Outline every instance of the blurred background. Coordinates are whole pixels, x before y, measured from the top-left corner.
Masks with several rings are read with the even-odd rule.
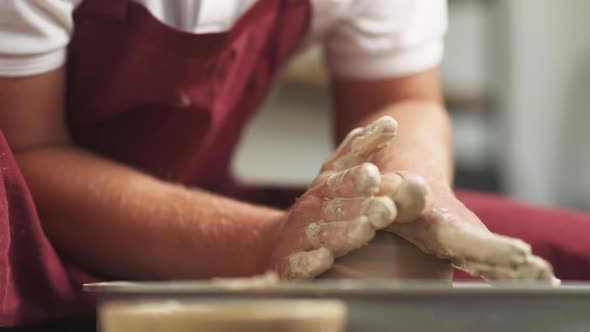
[[[447,34],[445,59],[441,69],[447,107],[453,120],[457,187],[500,193],[528,202],[590,210],[590,19],[590,0],[449,0],[449,29]],[[296,185],[307,185],[317,173],[321,164],[333,149],[331,137],[329,94],[322,65],[321,48],[311,47],[294,60],[263,109],[251,123],[234,159],[234,171],[239,178],[250,181]]]

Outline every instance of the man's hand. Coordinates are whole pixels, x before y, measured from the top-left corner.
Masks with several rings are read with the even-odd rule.
[[[480,276],[490,281],[508,281],[512,280],[533,281],[540,281],[554,283],[560,282],[553,275],[552,267],[543,259],[532,254],[530,246],[523,241],[491,233],[475,215],[456,199],[450,188],[445,184],[431,182],[431,194],[425,209],[419,213],[413,221],[408,223],[394,223],[386,229],[415,244],[424,251],[444,259],[448,259],[457,267],[475,276]]]
[[[392,198],[397,208],[397,218],[387,229],[413,243],[426,252],[444,259],[448,259],[456,266],[474,275],[481,276],[489,280],[534,280],[556,282],[550,265],[542,259],[532,254],[529,245],[521,241],[491,233],[475,215],[456,199],[449,185],[442,181],[436,180],[426,181],[421,177],[402,172],[388,172],[382,175],[381,188],[378,194],[386,195]],[[380,167],[385,167],[389,157],[385,149],[373,150],[365,149],[367,136],[379,141],[373,132],[389,123],[396,122],[390,117],[382,117],[365,128],[354,129],[346,138],[333,156],[326,164],[335,169],[345,169],[359,160],[370,160]],[[384,140],[380,145],[387,144],[390,140]]]
[[[342,256],[350,251],[366,245],[374,236],[376,231],[389,226],[396,216],[396,209],[392,199],[384,195],[374,196],[380,191],[381,181],[380,171],[374,164],[366,162],[372,155],[389,143],[395,134],[396,123],[390,118],[357,131],[362,136],[352,145],[344,144],[348,150],[360,152],[349,156],[345,166],[327,162],[310,188],[285,215],[284,226],[270,261],[271,266],[284,278],[302,279],[317,276],[330,268],[335,258]],[[342,150],[343,156],[347,152]]]

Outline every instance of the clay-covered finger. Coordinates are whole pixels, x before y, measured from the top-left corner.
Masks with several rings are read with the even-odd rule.
[[[480,262],[496,266],[516,266],[525,263],[530,256],[532,255],[530,245],[518,239],[508,237],[488,232],[487,231],[473,230],[468,227],[463,229],[459,229],[439,232],[440,239],[441,243],[445,244],[449,255],[467,261],[476,262]]]
[[[360,130],[358,128],[349,133],[330,161],[325,164],[324,170],[340,171],[369,160],[370,156],[390,143],[396,132],[397,128],[397,123],[391,116],[383,116]]]
[[[362,133],[363,133],[364,129],[363,127],[359,127],[350,131],[342,141],[334,153],[333,157],[337,157],[338,156],[346,150],[349,146],[352,140],[358,136]]]
[[[550,264],[541,258],[532,254],[530,245],[520,240],[492,233],[477,231],[470,231],[466,232],[458,232],[454,236],[450,235],[444,242],[455,241],[456,245],[449,246],[450,254],[454,256],[454,260],[458,267],[473,275],[480,276],[489,281],[529,281],[546,282],[552,284],[558,284],[559,280],[555,278]],[[462,246],[462,248],[452,248],[456,246]]]
[[[296,252],[287,257],[285,264],[279,268],[279,273],[283,278],[292,279],[307,279],[315,277],[328,270],[334,264],[334,257],[329,249],[325,248],[318,248],[318,249],[307,251]]]
[[[492,233],[484,228],[472,226],[455,215],[445,208],[435,208],[425,212],[426,223],[422,217],[418,223],[398,224],[394,222],[390,226],[394,231],[416,245],[424,251],[442,258],[450,259],[456,266],[474,275],[480,275],[489,280],[542,280],[552,283],[556,281],[549,263],[533,255],[531,251],[530,245],[520,240]]]
[[[324,185],[319,188],[323,197],[334,198],[341,197],[346,198],[366,196],[372,195],[378,191],[379,186],[381,179],[381,175],[377,166],[371,163],[363,163],[349,169],[330,175]]]
[[[403,178],[403,179],[399,184],[394,193],[390,196],[396,205],[398,213],[394,223],[408,223],[416,220],[425,209],[427,207],[430,196],[430,190],[425,180],[419,176],[410,175]]]
[[[470,261],[463,262],[458,267],[473,275],[480,276],[489,281],[531,281],[548,283],[554,285],[559,285],[560,281],[554,277],[551,265],[540,257],[530,255],[523,263],[515,265],[496,265],[484,262]]]
[[[321,221],[307,225],[305,233],[310,244],[314,248],[323,247],[329,249],[335,257],[339,257],[354,249],[360,248],[368,243],[374,236],[376,230],[365,215],[352,220],[327,222]]]
[[[389,172],[381,174],[381,180],[380,187],[378,191],[377,195],[386,195],[392,198],[399,187],[399,186],[404,179],[399,173],[395,172]]]
[[[366,216],[375,229],[381,229],[387,226],[393,221],[396,216],[396,207],[392,200],[386,196],[371,197],[343,198],[338,198],[327,200],[323,203],[321,213],[321,220],[328,222],[342,220],[350,220],[362,216]]]
[[[375,152],[370,150],[372,150],[384,147],[390,143],[397,130],[397,122],[390,116],[383,116],[365,127],[359,136],[358,136],[351,141],[351,151],[361,154]]]

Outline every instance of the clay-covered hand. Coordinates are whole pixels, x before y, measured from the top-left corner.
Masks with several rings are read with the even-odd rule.
[[[370,161],[390,144],[397,130],[397,123],[391,116],[384,116],[365,127],[352,130],[345,138],[331,157],[325,163],[322,168],[323,172],[341,171],[365,161]],[[397,209],[395,223],[403,223],[415,220],[425,207],[429,196],[429,190],[424,180],[418,176],[408,176],[402,177],[403,172],[398,174],[389,172],[382,179],[380,194],[391,197],[395,202]]]
[[[386,229],[413,243],[426,252],[441,258],[448,259],[457,267],[475,276],[480,276],[489,281],[534,281],[558,284],[559,280],[555,278],[550,264],[541,258],[532,254],[530,245],[518,239],[492,233],[484,225],[477,216],[456,199],[451,189],[446,184],[436,183],[431,186],[431,190],[422,189],[429,194],[427,198],[420,201],[427,201],[424,209],[410,222],[392,224]],[[413,179],[414,183],[421,183],[425,189],[426,182]]]
[[[285,215],[281,232],[270,261],[270,266],[276,270],[282,278],[301,279],[314,277],[326,271],[332,266],[334,259],[365,245],[375,236],[375,232],[390,225],[396,215],[395,205],[389,196],[375,194],[380,190],[381,176],[379,169],[373,164],[365,161],[392,139],[397,128],[394,120],[365,128],[366,135],[355,144],[362,153],[355,155],[353,162],[347,163],[347,167],[334,168],[328,161],[306,193],[302,195]]]
[[[396,234],[413,243],[425,252],[450,261],[456,266],[474,275],[481,276],[488,280],[533,280],[554,283],[559,282],[554,276],[550,265],[544,260],[532,254],[529,245],[520,240],[491,233],[475,215],[456,199],[449,185],[441,181],[426,181],[421,177],[402,172],[388,172],[383,174],[379,194],[391,197],[395,203],[397,212],[395,220],[386,230]],[[367,127],[354,129],[346,138],[325,167],[335,170],[345,169],[361,160],[370,160],[380,166],[384,166],[380,156],[388,151],[374,148],[375,143],[366,143],[375,141],[382,145],[387,144],[392,140],[379,141],[379,128],[388,123],[395,122],[391,117],[382,117]]]

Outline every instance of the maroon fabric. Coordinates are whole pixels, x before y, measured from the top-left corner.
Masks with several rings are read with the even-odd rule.
[[[241,190],[229,176],[228,167],[232,151],[247,120],[264,98],[277,72],[297,46],[306,32],[310,15],[309,0],[266,0],[256,2],[227,33],[194,34],[179,31],[160,22],[139,4],[128,0],[85,0],[74,13],[75,29],[69,48],[68,65],[67,119],[75,144],[163,179],[241,196],[251,190]],[[2,137],[0,147],[3,182],[0,188],[0,226],[3,230],[0,234],[0,325],[14,325],[93,311],[92,299],[81,291],[82,283],[98,279],[79,270],[58,255],[44,235],[31,197],[6,143]],[[278,198],[258,190],[260,198]]]
[[[95,281],[96,279],[60,258],[43,233],[35,208],[34,203],[4,136],[0,132],[0,170],[2,174],[0,183],[0,326],[11,325],[19,323],[86,312],[92,307],[92,299],[81,291],[81,283]]]
[[[74,141],[79,145],[163,179],[200,187],[219,192],[227,192],[233,185],[228,172],[232,151],[246,122],[265,97],[276,74],[306,32],[310,10],[308,0],[257,1],[228,32],[201,34],[197,35],[180,31],[163,24],[137,3],[119,0],[85,0],[74,17],[76,32],[71,42],[68,64],[68,118]],[[110,2],[119,5],[112,9]]]

